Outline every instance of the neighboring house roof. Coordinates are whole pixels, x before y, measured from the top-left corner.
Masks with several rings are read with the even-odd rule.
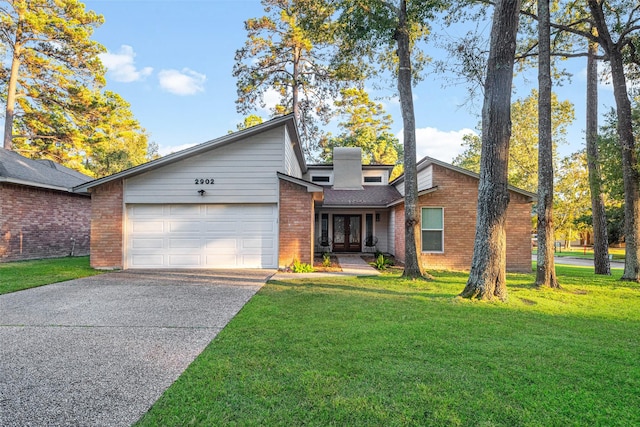
[[[473,177],[479,180],[480,175],[476,173],[460,167],[426,156],[415,165],[418,173],[429,166],[433,164]],[[523,195],[533,200],[537,200],[537,194],[509,185],[508,188],[510,190]],[[389,184],[392,185],[396,185],[404,182],[405,177],[404,173]]]
[[[295,153],[304,174],[306,171],[306,165],[300,144],[299,134],[295,122],[294,116],[290,114],[288,115],[279,117],[246,129],[228,134],[219,138],[164,156],[160,158],[115,174],[76,186],[73,191],[80,192],[85,192],[89,189],[112,181],[135,176],[167,165],[208,151],[214,148],[221,147],[257,134],[282,126],[286,126],[293,144]]]
[[[92,180],[92,178],[79,172],[68,168],[50,160],[37,160],[27,158],[13,151],[0,148],[0,182],[7,182],[17,184],[63,191],[71,191],[73,187],[77,186]]]
[[[324,193],[324,198],[323,207],[386,207],[397,199],[403,198],[396,188],[392,186],[373,185],[371,186],[363,186],[363,190],[337,190],[330,188],[325,188]]]

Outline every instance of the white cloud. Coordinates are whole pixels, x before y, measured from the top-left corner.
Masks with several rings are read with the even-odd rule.
[[[173,94],[182,96],[191,95],[204,91],[204,84],[206,80],[206,75],[199,73],[188,68],[183,68],[181,71],[169,69],[170,70],[161,70],[158,74],[158,76],[161,88],[166,91]]]
[[[426,156],[449,163],[459,154],[464,151],[462,144],[464,135],[476,132],[471,129],[465,128],[455,131],[442,131],[438,129],[430,127],[416,129],[416,147],[417,161]],[[403,141],[403,134],[401,130],[397,136],[402,144]]]
[[[136,55],[132,47],[127,45],[122,45],[117,53],[107,52],[99,55],[102,62],[107,69],[109,74],[115,81],[127,83],[142,80],[151,74],[154,68],[150,67],[145,67],[139,70],[136,68],[134,59]]]

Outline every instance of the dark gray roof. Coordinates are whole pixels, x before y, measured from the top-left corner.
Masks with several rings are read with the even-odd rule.
[[[337,190],[330,188],[325,188],[324,193],[324,201],[323,206],[345,207],[349,206],[356,207],[386,207],[391,203],[403,197],[395,187],[386,185],[378,185],[376,186],[363,186],[363,190]]]
[[[9,182],[46,188],[51,188],[63,190],[71,190],[73,187],[92,180],[93,178],[49,160],[36,160],[27,158],[15,152],[0,147],[0,181]]]

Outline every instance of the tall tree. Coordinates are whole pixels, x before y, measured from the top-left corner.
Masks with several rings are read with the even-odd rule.
[[[606,53],[610,66],[615,98],[618,122],[618,134],[621,152],[622,167],[625,195],[625,269],[621,279],[640,282],[640,175],[636,145],[633,133],[631,102],[628,95],[625,71],[625,51],[632,46],[633,37],[640,29],[640,3],[634,0],[623,0],[608,2],[604,0],[588,0],[588,4],[597,33],[597,41]]]
[[[417,79],[426,59],[421,50],[415,44],[425,39],[429,32],[427,24],[444,5],[442,1],[427,2],[400,0],[391,1],[379,0],[342,0],[336,2],[340,5],[338,22],[340,47],[339,59],[353,66],[373,64],[367,71],[378,72],[391,71],[395,77],[402,112],[404,139],[405,209],[405,265],[403,276],[411,278],[422,277],[424,273],[418,258],[419,250],[417,245],[420,222],[417,206],[418,198],[417,187],[415,116],[414,112],[412,88]]]
[[[537,209],[537,229],[538,245],[536,275],[536,286],[543,287],[559,288],[559,284],[556,276],[554,258],[554,248],[555,242],[553,226],[553,209],[554,181],[552,126],[552,90],[551,67],[550,7],[549,0],[537,0],[538,16],[538,84],[539,88],[538,101],[538,198]]]
[[[93,119],[83,130],[83,134],[88,137],[85,152],[83,156],[85,165],[92,176],[101,177],[119,172],[146,162],[158,156],[157,147],[153,144],[149,144],[147,134],[140,124],[134,117],[130,109],[130,104],[117,94],[110,91],[102,93],[97,93],[90,108],[93,113]]]
[[[102,64],[96,55],[104,50],[102,46],[90,39],[94,29],[103,22],[102,16],[86,10],[84,4],[76,0],[7,0],[0,10],[0,41],[9,49],[9,69],[4,72],[7,77],[4,140],[4,148],[13,149],[14,123],[17,114],[27,115],[52,111],[48,119],[54,122],[66,122],[73,103],[71,95],[81,87],[101,85],[104,81]],[[38,135],[38,137],[56,140],[57,134]],[[29,139],[35,135],[24,135]]]
[[[538,91],[534,89],[527,97],[515,100],[511,105],[512,130],[509,151],[509,165],[508,178],[510,184],[533,193],[537,192],[538,184]],[[557,164],[557,145],[564,143],[568,127],[575,119],[573,106],[569,100],[560,101],[555,93],[552,93],[552,120],[553,164]],[[464,136],[463,145],[466,149],[453,160],[453,164],[479,173],[480,167],[481,138],[473,133]]]
[[[610,275],[610,264],[608,253],[609,248],[607,230],[607,220],[605,208],[600,167],[600,155],[598,147],[598,88],[597,64],[598,44],[588,40],[587,75],[586,128],[586,150],[590,193],[592,208],[592,219],[594,250],[594,266],[595,274]]]
[[[327,121],[331,116],[332,103],[345,81],[352,82],[359,79],[361,73],[355,68],[335,68],[330,61],[330,45],[327,38],[330,33],[329,21],[332,9],[327,2],[304,0],[261,0],[267,15],[245,21],[247,37],[244,47],[236,51],[233,76],[237,78],[237,108],[240,113],[247,114],[259,107],[266,107],[265,95],[271,91],[276,93],[279,101],[270,113],[275,116],[293,113],[301,130],[305,155],[311,159],[315,156],[320,133],[318,122]]]
[[[361,147],[363,164],[380,164],[393,165],[402,163],[402,147],[396,136],[391,133],[392,117],[386,113],[382,104],[372,101],[364,89],[354,87],[341,90],[339,99],[335,101],[336,109],[344,119],[337,124],[343,131],[335,137],[329,134],[325,139],[321,140],[320,145],[322,149],[321,156],[325,161],[330,161],[334,147]]]
[[[484,98],[482,114],[482,147],[476,230],[471,268],[469,278],[461,296],[469,298],[505,300],[507,296],[506,283],[506,232],[505,227],[507,207],[509,202],[508,179],[508,160],[511,131],[510,111],[514,61],[520,4],[520,0],[499,0],[496,4],[492,24],[490,48],[484,91]]]

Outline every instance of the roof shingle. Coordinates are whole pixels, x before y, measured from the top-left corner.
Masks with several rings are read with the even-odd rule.
[[[27,158],[15,152],[0,147],[0,179],[9,180],[15,180],[36,185],[40,184],[44,186],[57,187],[65,188],[69,190],[75,186],[91,180],[93,178],[49,160],[36,160]]]
[[[402,198],[396,187],[384,185],[378,185],[376,186],[363,186],[363,190],[337,190],[330,188],[325,188],[324,193],[324,201],[323,205],[326,207],[331,206],[340,207],[338,206],[371,207],[385,207],[392,202]]]

